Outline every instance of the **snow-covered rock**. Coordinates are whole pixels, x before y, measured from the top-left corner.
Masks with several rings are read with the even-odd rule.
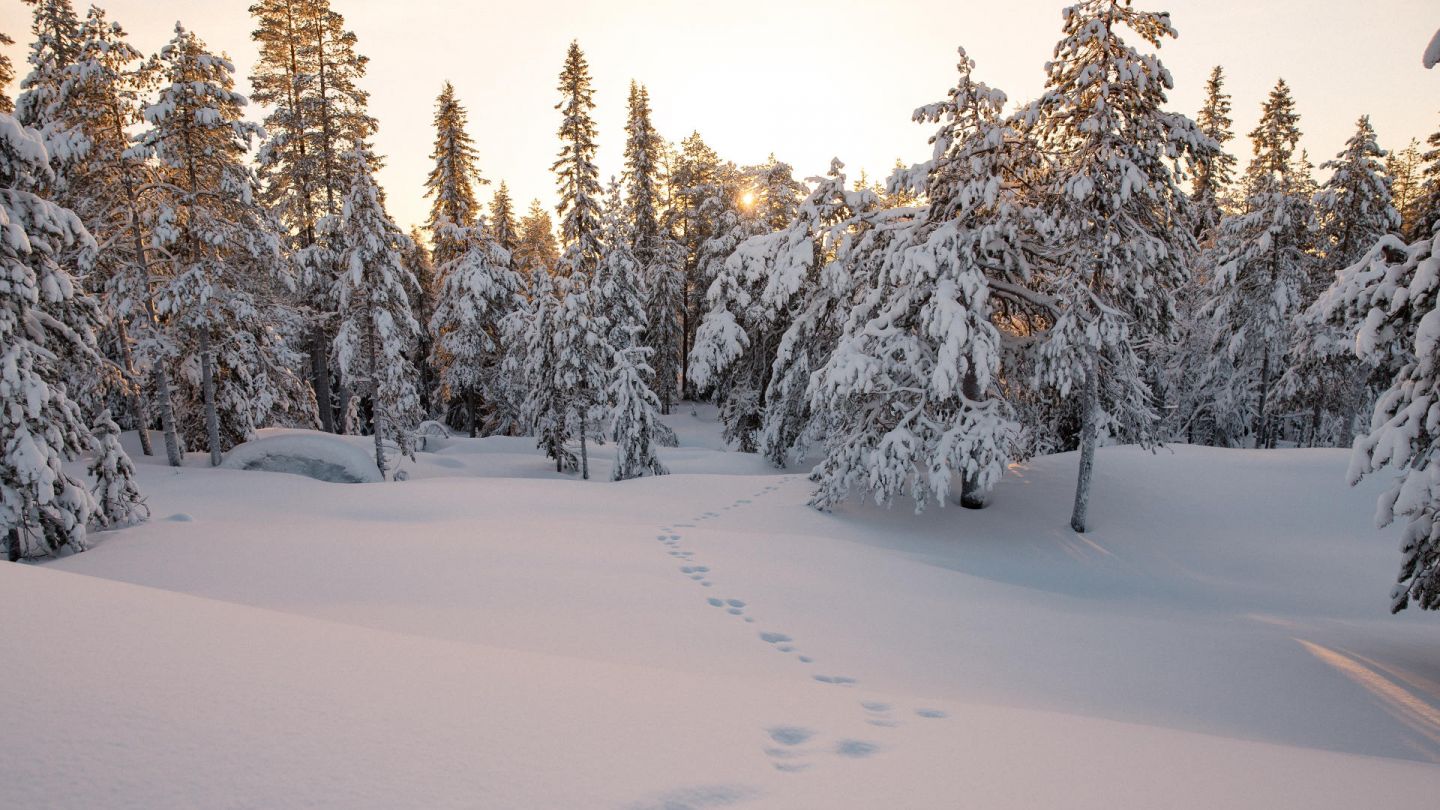
[[[369,483],[382,481],[373,456],[341,437],[315,432],[294,432],[257,439],[237,446],[227,453],[222,466],[230,469],[255,470],[296,474],[331,483]]]

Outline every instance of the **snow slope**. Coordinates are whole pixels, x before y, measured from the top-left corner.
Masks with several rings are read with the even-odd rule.
[[[106,536],[92,551],[39,566],[0,566],[0,609],[25,617],[0,637],[0,679],[25,686],[0,705],[0,745],[21,752],[0,784],[0,807],[482,807],[486,808],[1285,807],[1428,806],[1440,788],[1440,654],[1435,616],[1386,614],[1395,540],[1369,527],[1375,487],[1345,488],[1343,451],[1103,450],[1098,460],[1093,532],[1081,539],[1064,527],[1075,457],[1045,457],[1011,473],[984,512],[886,510],[856,503],[826,515],[806,508],[809,482],[721,449],[710,412],[671,418],[685,445],[662,456],[679,474],[616,484],[559,476],[521,439],[452,440],[441,452],[419,454],[407,482],[342,486],[280,473],[139,464],[155,521]]]

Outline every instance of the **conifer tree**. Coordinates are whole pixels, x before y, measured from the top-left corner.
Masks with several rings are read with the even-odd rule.
[[[1232,183],[1236,158],[1225,150],[1225,144],[1233,139],[1230,95],[1224,91],[1224,76],[1222,67],[1216,65],[1206,83],[1206,97],[1196,122],[1201,133],[1212,140],[1220,148],[1197,155],[1192,193],[1197,237],[1216,228],[1222,216],[1228,189]]]
[[[660,194],[663,178],[660,173],[664,142],[652,124],[648,90],[632,80],[628,100],[627,139],[625,149],[625,171],[623,177],[632,240],[631,249],[643,272],[651,266],[661,248]]]
[[[490,226],[493,237],[497,244],[513,256],[520,246],[520,228],[516,221],[512,201],[506,183],[502,180],[490,202]]]
[[[1128,0],[1083,0],[1065,12],[1064,35],[1047,67],[1047,89],[1021,113],[1036,143],[1056,164],[1039,203],[1049,224],[1042,291],[1061,302],[1061,313],[1038,347],[1036,377],[1043,386],[1064,396],[1078,394],[1081,458],[1071,527],[1085,532],[1095,451],[1102,430],[1123,431],[1145,444],[1153,440],[1156,420],[1141,364],[1141,342],[1168,335],[1173,317],[1172,296],[1188,276],[1185,257],[1194,244],[1188,229],[1174,227],[1189,220],[1185,197],[1172,171],[1171,160],[1211,144],[1187,117],[1162,110],[1172,78],[1156,56],[1140,53],[1121,38],[1122,25],[1157,49],[1163,38],[1175,36],[1168,14],[1135,10]]]
[[[31,69],[21,82],[15,105],[15,116],[22,125],[41,131],[53,147],[60,147],[60,153],[51,155],[52,159],[63,162],[70,156],[66,153],[75,145],[65,143],[69,126],[63,102],[67,69],[78,59],[81,42],[81,24],[69,0],[24,0],[33,7],[32,31],[33,39],[27,59]],[[63,178],[57,177],[50,181],[63,187]]]
[[[571,274],[557,278],[558,305],[554,317],[554,372],[552,378],[542,383],[554,389],[561,405],[560,417],[566,439],[579,440],[578,468],[583,479],[589,479],[588,448],[590,440],[600,435],[603,425],[612,348],[608,339],[610,320],[606,313],[599,311],[592,287],[593,279],[572,268]]]
[[[155,193],[142,197],[142,189],[155,189],[155,170],[131,146],[130,130],[142,121],[143,97],[154,82],[155,64],[129,45],[119,24],[110,22],[102,9],[92,6],[82,28],[80,53],[66,72],[65,107],[86,149],[70,168],[66,197],[95,237],[109,247],[98,255],[90,287],[103,299],[118,363],[125,373],[129,404],[145,455],[152,455],[144,378],[151,377],[156,391],[165,393],[153,401],[160,412],[170,464],[180,464],[180,448],[171,398],[170,371],[152,356],[159,324],[153,297],[151,235],[148,227],[155,210]]]
[[[1419,183],[1420,191],[1417,197],[1415,218],[1407,235],[1413,241],[1429,237],[1436,224],[1440,222],[1440,128],[1426,138],[1427,150],[1421,155],[1424,162]]]
[[[562,121],[558,132],[562,147],[552,168],[556,175],[561,242],[563,249],[559,271],[565,275],[580,273],[587,281],[593,278],[603,252],[600,242],[600,184],[598,170],[594,162],[597,147],[595,143],[596,129],[591,113],[594,107],[592,83],[587,62],[577,42],[571,41],[558,87],[562,99],[555,107],[562,112]]]
[[[440,269],[441,285],[437,308],[429,323],[430,332],[434,335],[434,352],[431,360],[439,371],[439,381],[445,396],[463,407],[464,427],[471,438],[478,435],[479,424],[477,414],[482,401],[489,407],[503,407],[506,401],[500,377],[503,358],[502,343],[506,320],[516,311],[521,290],[520,278],[510,268],[510,257],[481,221],[463,232],[449,236],[453,243],[465,249]]]
[[[377,126],[366,110],[369,95],[359,87],[369,61],[356,51],[357,39],[326,0],[260,0],[249,8],[257,26],[251,37],[259,44],[259,56],[251,80],[255,101],[269,108],[264,122],[269,134],[258,155],[265,203],[271,206],[289,234],[301,281],[297,297],[307,308],[311,324],[309,342],[311,383],[324,429],[333,432],[344,428],[332,402],[334,395],[329,357],[337,315],[337,304],[330,296],[339,268],[339,253],[345,248],[334,241],[351,174],[340,158],[346,144],[367,142]],[[342,401],[347,390],[342,379],[340,392]]]
[[[518,354],[522,364],[517,370],[512,363],[508,371],[522,375],[525,382],[523,408],[524,421],[537,441],[537,447],[545,451],[546,456],[555,460],[557,472],[577,469],[579,459],[566,447],[569,437],[566,392],[554,385],[559,368],[557,341],[560,301],[557,297],[554,280],[548,268],[537,264],[531,271],[529,311],[523,334],[524,351]]]
[[[1391,151],[1386,157],[1385,172],[1391,181],[1394,204],[1401,217],[1401,234],[1410,234],[1419,215],[1419,204],[1423,196],[1421,181],[1422,161],[1418,139],[1412,139],[1404,149]]]
[[[528,213],[521,221],[519,240],[513,259],[515,269],[523,274],[529,275],[539,268],[548,273],[555,273],[559,259],[559,249],[555,237],[552,219],[537,200],[532,200]]]
[[[149,519],[149,510],[134,481],[135,470],[132,462],[121,445],[119,428],[111,418],[109,410],[104,410],[99,416],[93,429],[94,443],[94,455],[87,469],[94,482],[92,492],[96,506],[93,519],[97,525],[103,528],[128,526]]]
[[[1311,414],[1307,424],[1301,428],[1300,444],[1350,446],[1356,419],[1369,404],[1370,369],[1353,356],[1354,329],[1342,331],[1327,323],[1319,307],[1309,307],[1295,319],[1289,364],[1278,385],[1292,411]],[[1336,158],[1321,165],[1332,174],[1314,199],[1318,247],[1322,254],[1314,275],[1330,286],[1345,269],[1355,264],[1382,236],[1400,231],[1400,217],[1392,203],[1390,182],[1381,161],[1385,154],[1378,145],[1367,115],[1358,121],[1356,131]]]
[[[374,439],[376,463],[383,477],[392,467],[386,454],[386,445],[393,445],[403,456],[412,453],[413,431],[421,416],[419,397],[413,385],[417,375],[408,355],[420,332],[409,305],[411,292],[418,284],[403,262],[404,236],[384,210],[380,191],[373,178],[371,156],[360,143],[347,157],[353,172],[345,202],[339,231],[346,249],[341,256],[343,271],[336,283],[336,298],[342,310],[333,350],[337,366],[354,384],[354,393],[369,400],[370,431]]]
[[[722,219],[730,212],[726,180],[726,168],[715,153],[696,131],[682,141],[680,149],[673,161],[674,168],[669,174],[671,206],[668,225],[683,257],[684,301],[679,313],[681,343],[680,348],[681,380],[687,383],[691,378],[689,366],[695,335],[706,307],[706,295],[712,279],[704,274],[706,247],[717,233]]]
[[[402,252],[404,265],[416,281],[416,287],[411,293],[410,306],[413,314],[421,328],[412,359],[418,374],[417,390],[420,397],[422,412],[429,416],[435,409],[433,398],[436,393],[436,373],[430,358],[433,349],[431,332],[427,328],[435,310],[439,283],[431,254],[426,246],[424,236],[419,227],[412,226]]]
[[[1274,408],[1276,383],[1282,373],[1290,335],[1290,322],[1301,309],[1310,279],[1309,256],[1311,211],[1307,188],[1295,151],[1300,137],[1297,113],[1287,84],[1281,79],[1265,102],[1260,122],[1250,135],[1256,152],[1247,170],[1244,210],[1224,220],[1204,260],[1210,280],[1210,299],[1201,314],[1214,320],[1217,344],[1211,347],[1207,369],[1217,427],[1216,443],[1235,444],[1248,437],[1259,447],[1270,447],[1278,437]]]
[[[13,64],[8,54],[0,53],[0,113],[13,114],[14,110],[14,102],[9,93],[9,87],[15,77]],[[0,49],[13,45],[15,41],[8,35],[0,32]]]
[[[0,240],[0,404],[0,529],[10,561],[65,548],[84,550],[87,525],[97,505],[82,481],[65,472],[64,465],[92,447],[92,437],[77,404],[71,399],[64,383],[67,365],[99,366],[94,334],[100,316],[94,301],[85,295],[72,274],[55,261],[61,249],[79,246],[82,261],[93,255],[96,246],[77,216],[36,193],[53,182],[49,153],[41,133],[22,127],[10,114],[0,113],[0,222],[4,223],[5,238]]]
[[[1015,320],[992,293],[992,283],[1020,296],[1021,239],[1027,215],[1015,165],[1029,156],[1016,146],[1013,125],[1001,117],[1006,95],[973,79],[974,62],[960,50],[959,80],[945,101],[916,110],[915,120],[938,124],[925,184],[929,206],[912,225],[901,218],[871,216],[856,245],[842,244],[838,261],[850,265],[847,273],[827,268],[842,304],[838,343],[809,388],[827,453],[815,476],[820,485],[811,503],[826,508],[857,487],[868,489],[881,503],[907,492],[920,510],[933,498],[943,504],[956,472],[961,476],[963,506],[977,509],[1015,451],[1020,431],[1000,386],[1004,336],[994,323]],[[863,214],[867,204],[863,197],[848,206]],[[880,262],[866,259],[876,246],[883,253]]]
[[[460,241],[468,230],[473,227],[480,212],[475,196],[475,187],[488,182],[481,177],[477,165],[477,154],[471,138],[465,130],[468,117],[465,109],[456,98],[453,86],[447,80],[437,101],[434,122],[436,134],[431,156],[434,165],[426,181],[426,196],[432,200],[431,211],[426,226],[431,235],[432,253],[438,266],[446,265],[467,247]]]
[[[143,113],[149,128],[139,136],[138,147],[157,161],[162,194],[152,241],[166,253],[169,266],[155,305],[166,326],[164,354],[198,390],[202,403],[180,426],[205,440],[212,466],[220,464],[222,451],[234,443],[247,440],[272,412],[309,411],[309,397],[290,370],[299,363],[272,325],[280,303],[270,298],[276,284],[284,284],[278,236],[255,198],[255,180],[244,161],[260,127],[242,119],[246,99],[233,90],[233,65],[208,51],[199,37],[177,25],[176,35],[159,53],[162,82],[158,97]]]
[[[341,319],[334,343],[334,356],[340,372],[353,382],[355,394],[369,399],[370,431],[374,439],[377,468],[383,476],[392,469],[386,454],[386,445],[393,445],[403,456],[412,454],[413,432],[421,418],[420,401],[413,382],[417,376],[408,354],[420,331],[408,303],[417,283],[404,264],[402,252],[406,239],[384,210],[381,193],[373,178],[371,156],[360,143],[347,157],[353,172],[345,202],[339,231],[346,249],[341,256],[343,271],[336,283],[336,299],[340,306]]]

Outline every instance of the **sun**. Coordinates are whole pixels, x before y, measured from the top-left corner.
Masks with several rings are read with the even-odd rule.
[[[750,209],[755,204],[756,198],[754,191],[746,190],[740,196],[739,201],[742,208]]]

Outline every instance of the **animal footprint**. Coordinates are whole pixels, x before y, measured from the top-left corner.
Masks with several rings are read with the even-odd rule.
[[[866,758],[881,750],[877,744],[861,740],[845,739],[838,742],[833,752],[838,755],[849,758]]]
[[[948,713],[940,710],[934,709],[922,708],[916,710],[916,714],[922,718],[933,719],[943,719],[948,717]]]
[[[900,724],[891,717],[892,707],[887,703],[872,701],[862,701],[861,705],[867,712],[867,723],[880,727],[894,727]]]
[[[830,675],[814,675],[813,679],[819,682],[836,685],[847,686],[859,683],[856,679],[846,676]]]
[[[809,729],[793,726],[778,726],[766,730],[768,737],[775,744],[765,747],[764,752],[773,760],[772,765],[778,770],[785,772],[798,772],[809,768],[810,764],[800,761],[808,752],[800,747],[813,738],[816,733]]]

